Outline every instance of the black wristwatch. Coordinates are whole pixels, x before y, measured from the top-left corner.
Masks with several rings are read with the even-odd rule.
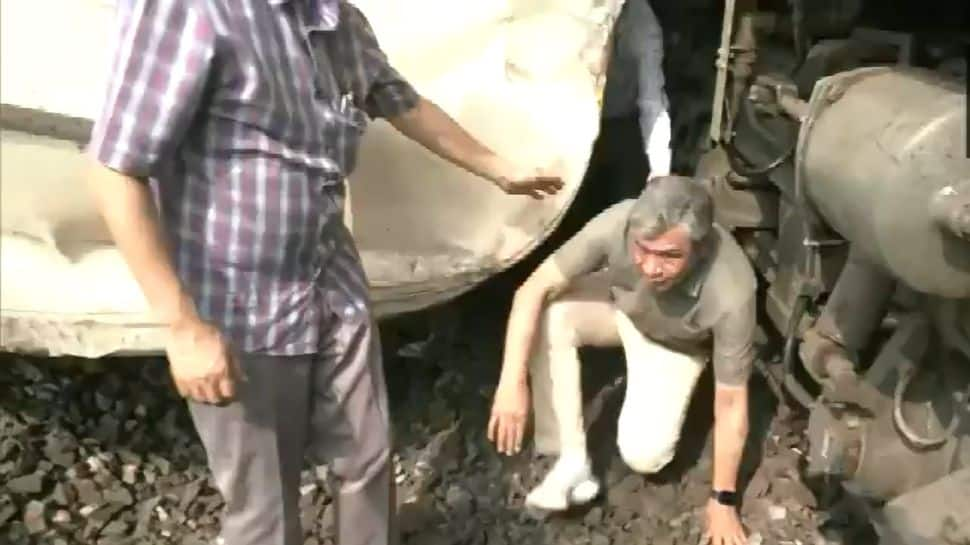
[[[735,507],[738,505],[738,494],[734,491],[726,491],[712,490],[711,497],[715,499],[719,503],[723,505]]]

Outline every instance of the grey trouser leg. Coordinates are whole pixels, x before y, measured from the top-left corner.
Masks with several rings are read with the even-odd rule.
[[[333,317],[332,329],[326,337],[329,343],[321,347],[321,364],[314,369],[314,404],[311,416],[310,452],[316,459],[331,461],[332,490],[336,493],[337,545],[393,545],[397,543],[396,529],[393,520],[395,512],[387,398],[378,333],[369,311],[360,299],[349,299],[338,288],[327,292],[328,308],[338,315]]]
[[[250,379],[241,387],[239,400],[223,408],[193,403],[189,405],[217,484],[227,503],[222,535],[226,545],[295,545],[303,543],[298,508],[300,472],[307,446],[314,461],[331,463],[332,489],[336,493],[338,545],[393,545],[397,544],[387,398],[378,333],[371,314],[363,270],[349,234],[342,230],[335,233],[330,246],[333,251],[320,280],[323,314],[319,355],[288,357],[245,356],[242,363]]]
[[[311,356],[285,357],[247,355],[240,357],[240,364],[249,379],[237,385],[237,400],[225,407],[190,402],[189,406],[197,430],[205,447],[215,482],[226,503],[222,523],[221,538],[226,545],[297,545],[302,543],[298,501],[304,449],[307,441],[311,371],[315,358]]]

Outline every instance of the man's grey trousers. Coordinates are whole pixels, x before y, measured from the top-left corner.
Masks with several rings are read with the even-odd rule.
[[[227,504],[222,523],[221,541],[227,545],[301,545],[303,541],[298,503],[301,472],[306,452],[316,462],[328,462],[335,494],[338,545],[388,545],[397,543],[390,449],[390,425],[378,332],[369,311],[366,294],[354,294],[344,278],[322,283],[333,288],[322,290],[326,311],[321,351],[314,356],[289,356],[243,355],[240,362],[248,379],[237,386],[237,401],[223,407],[190,402],[191,413],[206,450],[215,481]]]

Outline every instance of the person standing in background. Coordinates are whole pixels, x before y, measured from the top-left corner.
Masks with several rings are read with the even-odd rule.
[[[649,179],[672,174],[672,127],[663,69],[664,39],[660,24],[647,0],[626,0],[613,26],[607,58],[606,74],[601,101],[599,134],[593,144],[585,177],[574,200],[556,231],[516,269],[522,275],[534,268],[546,257],[581,229],[587,222],[607,208],[623,200],[638,197]]]
[[[220,540],[229,545],[295,545],[303,543],[298,507],[300,475],[306,449],[316,460],[329,461],[337,505],[337,533],[339,545],[396,544],[389,416],[378,333],[371,312],[366,275],[343,217],[345,179],[354,169],[359,141],[370,118],[385,118],[402,133],[442,157],[494,183],[504,192],[540,198],[563,187],[559,177],[507,162],[476,141],[439,108],[419,95],[387,61],[364,14],[344,0],[132,0],[119,5],[119,31],[107,93],[88,148],[94,161],[88,179],[109,230],[157,317],[169,327],[167,354],[176,388],[187,400],[217,485],[226,502]]]
[[[642,190],[644,181],[642,164],[644,157],[649,160],[649,178],[671,175],[671,123],[663,69],[663,32],[648,0],[626,0],[614,27],[612,44],[603,96],[601,137],[604,156],[596,166],[604,170],[603,177],[607,186],[607,205],[638,196]],[[639,136],[624,130],[624,119],[636,115]],[[629,153],[636,147],[629,142],[618,142],[619,139],[630,140],[637,139],[642,146],[642,153],[632,158]]]

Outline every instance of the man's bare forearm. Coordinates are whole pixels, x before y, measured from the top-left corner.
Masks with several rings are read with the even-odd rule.
[[[403,114],[389,120],[391,124],[403,134],[442,158],[477,175],[496,182],[508,169],[502,159],[472,136],[438,106],[425,98],[421,98],[415,107]]]
[[[712,484],[715,489],[732,491],[736,490],[738,473],[748,433],[748,399],[746,387],[726,387],[718,386],[715,395],[714,456],[714,463]]]
[[[180,283],[168,253],[148,185],[93,162],[89,170],[88,182],[103,217],[114,241],[157,317],[166,324],[172,325],[196,317],[194,305]]]
[[[514,296],[512,308],[507,326],[500,382],[507,383],[525,382],[527,378],[527,364],[545,298],[542,292],[532,289],[520,290]]]
[[[515,293],[507,327],[501,377],[501,381],[506,383],[523,382],[528,378],[527,367],[530,354],[544,307],[548,300],[557,296],[567,285],[568,281],[553,261],[549,260],[539,266],[520,288]]]

